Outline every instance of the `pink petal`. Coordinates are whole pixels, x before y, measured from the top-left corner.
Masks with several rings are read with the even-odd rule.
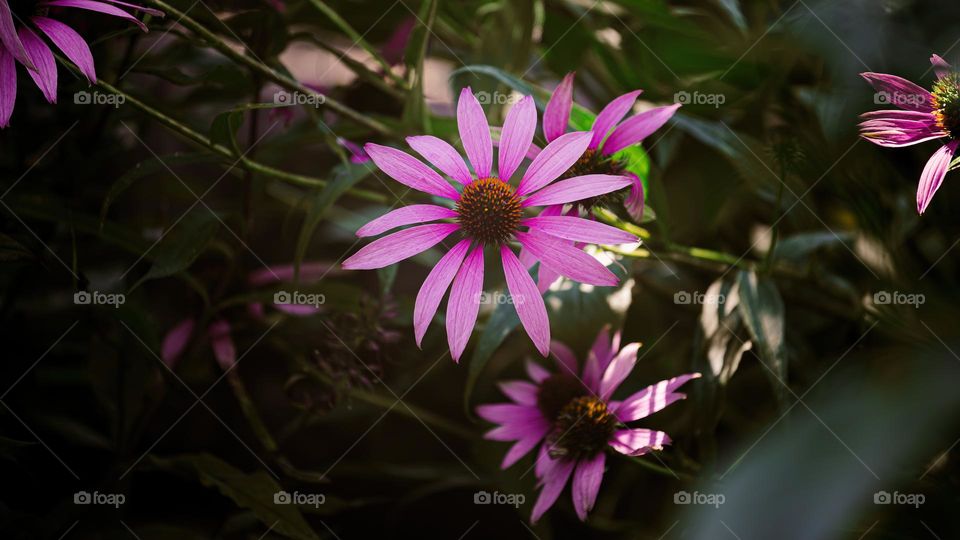
[[[516,194],[522,196],[533,193],[554,181],[580,159],[587,147],[591,134],[587,132],[574,132],[562,135],[546,146],[529,165],[518,186]]]
[[[622,401],[618,407],[613,412],[619,420],[624,423],[641,419],[661,410],[675,401],[686,398],[684,393],[673,392],[688,381],[700,377],[700,373],[691,373],[658,382],[635,393]]]
[[[171,329],[164,337],[161,346],[161,358],[166,365],[172,369],[175,364],[186,348],[195,327],[195,321],[191,317],[180,322]]]
[[[575,376],[579,374],[578,362],[572,350],[563,343],[553,340],[550,344],[550,351],[559,364],[561,373],[568,373]]]
[[[573,475],[573,479],[571,488],[574,507],[577,514],[581,521],[585,521],[588,513],[592,510],[595,503],[603,476],[605,464],[605,452],[600,452],[595,457],[580,460]]]
[[[484,270],[483,265],[483,246],[479,245],[467,257],[453,281],[447,307],[446,322],[448,341],[452,358],[458,362],[465,348],[475,324],[478,314],[483,283]]]
[[[623,348],[613,359],[606,368],[601,379],[599,387],[600,398],[604,400],[608,400],[619,386],[633,370],[637,360],[637,352],[640,346],[640,343],[630,343]]]
[[[554,464],[554,460],[549,455],[548,443],[544,443],[540,448],[534,464],[534,470],[536,478],[542,479],[546,473]]]
[[[629,186],[633,183],[629,176],[621,176],[601,174],[591,174],[563,180],[546,187],[530,196],[521,203],[523,207],[552,205],[569,203],[612,192]]]
[[[41,90],[48,103],[56,103],[57,72],[54,57],[50,49],[33,31],[26,27],[20,27],[18,33],[30,62],[38,69],[26,71]]]
[[[939,79],[948,75],[952,70],[952,66],[937,54],[933,54],[930,59],[930,61]]]
[[[526,361],[526,370],[528,375],[531,380],[538,384],[550,377],[550,372],[538,364],[530,360]]]
[[[577,462],[571,459],[557,459],[549,463],[549,467],[545,472],[543,479],[543,487],[533,508],[531,518],[531,523],[536,523],[542,516],[555,502],[561,493]]]
[[[929,91],[913,83],[895,75],[867,72],[860,75],[879,92],[886,92],[891,103],[903,109],[928,112],[932,111],[932,97]]]
[[[556,272],[553,268],[546,266],[548,265],[541,264],[538,269],[538,289],[542,294],[547,292],[551,288],[552,284],[562,277],[560,273]]]
[[[447,223],[414,226],[375,240],[361,249],[342,263],[343,268],[350,270],[374,269],[385,267],[415,255],[432,247],[460,228],[458,224]]]
[[[550,329],[548,317],[543,299],[530,275],[513,252],[507,245],[502,245],[501,250],[502,261],[506,282],[522,325],[538,350],[544,356],[548,355],[550,340]]]
[[[503,469],[507,469],[528,453],[541,442],[546,435],[549,429],[549,425],[544,425],[542,429],[537,431],[531,432],[528,436],[521,439],[514,444],[504,457],[500,467]]]
[[[424,135],[407,137],[406,140],[409,145],[426,160],[447,175],[462,184],[467,184],[471,182],[472,178],[468,168],[462,157],[449,143],[433,136]]]
[[[516,403],[521,405],[536,406],[537,402],[537,394],[538,390],[537,386],[529,382],[523,381],[508,381],[498,383],[498,386],[503,393]]]
[[[416,342],[419,347],[427,329],[434,316],[443,297],[458,271],[470,245],[470,239],[463,239],[440,259],[425,279],[419,291],[415,302],[414,315],[414,326]]]
[[[502,137],[499,145],[498,166],[498,177],[508,182],[524,158],[532,143],[537,124],[536,109],[532,96],[526,96],[511,108],[506,117],[503,128]]]
[[[492,143],[489,125],[483,110],[470,88],[466,87],[462,90],[458,101],[457,112],[457,120],[460,137],[463,145],[477,178],[486,178],[490,176],[492,164]]]
[[[635,222],[639,223],[643,220],[644,204],[644,191],[641,179],[636,175],[632,173],[627,173],[627,176],[631,177],[632,181],[629,194],[624,202],[624,206],[630,216]]]
[[[541,216],[522,220],[521,224],[554,237],[581,242],[604,244],[620,244],[636,242],[637,237],[620,229],[595,221],[577,217],[567,216],[561,216],[545,217]]]
[[[620,124],[610,135],[603,146],[602,152],[606,155],[613,154],[629,146],[640,143],[644,139],[665,124],[682,104],[674,104],[667,106],[655,108],[635,115]]]
[[[669,436],[660,430],[639,429],[624,429],[616,431],[609,444],[615,450],[620,453],[630,456],[637,456],[645,454],[652,450],[661,450],[663,446],[671,443]]]
[[[10,8],[7,0],[0,0],[0,39],[1,49],[5,49],[14,59],[18,61],[30,70],[35,70],[36,68],[29,59],[23,45],[18,36],[16,28]]]
[[[88,0],[50,0],[44,2],[43,6],[69,7],[88,10],[122,18],[134,23],[146,33],[148,30],[145,24],[135,17],[115,6],[96,1]]]
[[[11,117],[15,106],[17,77],[14,57],[8,52],[4,46],[0,46],[0,128],[4,128],[9,126]]]
[[[545,137],[548,143],[554,140],[565,133],[569,122],[569,118],[572,107],[572,99],[573,85],[575,73],[572,72],[567,74],[555,90],[547,104],[543,114],[543,129]]]
[[[536,406],[531,406],[512,404],[488,404],[478,406],[475,411],[479,417],[490,422],[500,424],[504,424],[542,419],[542,414]]]
[[[143,13],[152,15],[161,18],[165,17],[165,13],[159,10],[135,4],[125,2],[118,0],[99,0],[104,2],[129,8]]]
[[[515,235],[519,242],[539,259],[541,263],[549,266],[562,275],[571,279],[582,283],[600,286],[615,286],[618,282],[618,278],[598,261],[593,257],[574,247],[551,238],[530,233],[517,232]]]
[[[454,218],[458,215],[454,210],[436,205],[424,204],[406,206],[392,211],[369,222],[358,230],[356,234],[360,237],[374,236],[403,225],[415,224],[442,219]]]
[[[503,441],[518,441],[534,435],[545,434],[551,428],[551,424],[541,416],[530,416],[506,421],[500,426],[485,433],[483,437],[488,440]]]
[[[363,148],[356,144],[342,137],[337,137],[336,142],[341,146],[348,150],[351,154],[350,159],[350,163],[360,164],[370,162],[371,160],[369,156]]]
[[[605,325],[600,331],[591,348],[584,370],[584,375],[583,379],[586,386],[595,392],[599,392],[599,386],[601,377],[609,364],[612,360],[620,345],[620,332],[616,332],[611,340],[609,332],[609,325]]]
[[[866,120],[858,125],[861,136],[876,144],[887,147],[904,147],[947,136],[946,132],[938,126],[932,113],[926,112],[895,110],[882,110],[865,113],[860,116]]]
[[[960,141],[952,141],[942,147],[930,157],[921,175],[917,195],[917,209],[919,214],[923,214],[931,201],[934,195],[939,188],[947,172],[953,156],[960,144]]]
[[[600,145],[608,133],[631,109],[638,96],[644,91],[636,90],[620,96],[608,103],[606,107],[597,115],[592,128],[593,135],[590,143],[589,148],[596,150]]]
[[[416,190],[454,200],[459,200],[459,193],[435,171],[415,158],[404,152],[393,148],[372,143],[367,143],[364,148],[376,165],[389,176],[401,183]]]
[[[68,26],[56,20],[35,15],[31,20],[79,69],[91,85],[97,81],[92,54],[88,45],[78,33]]]
[[[208,337],[216,359],[220,367],[225,371],[229,371],[236,363],[236,348],[231,333],[231,327],[225,320],[220,319],[213,322],[208,328]]]

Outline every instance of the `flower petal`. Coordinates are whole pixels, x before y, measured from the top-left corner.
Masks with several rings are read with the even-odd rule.
[[[28,57],[16,29],[12,14],[7,0],[0,0],[0,39],[1,49],[5,49],[14,59],[18,61],[30,70],[36,69]]]
[[[543,129],[544,135],[548,143],[553,141],[566,132],[572,107],[572,96],[575,73],[570,71],[563,79],[551,96],[545,108],[543,115]]]
[[[522,405],[535,406],[537,403],[537,397],[538,387],[530,382],[524,381],[505,381],[498,383],[498,386],[504,394],[516,403]]]
[[[49,103],[56,103],[57,73],[54,57],[50,49],[33,31],[26,27],[18,28],[18,34],[30,61],[37,69],[27,71]]]
[[[425,279],[416,298],[414,312],[414,326],[416,342],[419,348],[426,331],[435,314],[442,299],[459,269],[470,245],[470,239],[463,239],[440,259]]]
[[[95,83],[97,79],[92,54],[87,44],[81,36],[69,26],[56,20],[45,17],[36,16],[31,19],[35,25],[66,55],[68,59],[76,65],[90,84]]]
[[[952,66],[937,54],[933,54],[930,59],[930,61],[939,79],[948,75],[952,70]]]
[[[553,340],[550,344],[550,352],[559,364],[561,373],[566,372],[575,376],[579,375],[578,363],[573,351],[563,343]]]
[[[426,222],[441,219],[454,218],[458,215],[454,210],[440,206],[427,204],[419,204],[406,206],[392,211],[369,222],[358,230],[356,234],[359,237],[375,236],[400,226]]]
[[[588,513],[592,510],[595,503],[603,476],[605,465],[605,452],[600,452],[594,457],[580,460],[573,475],[573,479],[571,488],[574,508],[581,521],[585,521]]]
[[[862,137],[878,145],[888,147],[904,147],[947,136],[946,132],[937,125],[935,118],[931,113],[926,112],[895,110],[882,110],[865,113],[860,116],[865,119],[859,126],[860,133]]]
[[[601,144],[608,133],[631,109],[638,96],[644,91],[636,90],[622,95],[609,102],[597,116],[594,122],[592,129],[593,136],[590,143],[589,148],[596,150]]]
[[[667,106],[655,108],[635,115],[620,124],[610,135],[603,146],[602,153],[606,155],[613,154],[629,146],[640,143],[644,139],[665,124],[682,104],[674,104]]]
[[[562,135],[546,146],[533,160],[525,172],[518,186],[516,194],[522,196],[533,193],[554,181],[561,175],[569,170],[583,154],[587,147],[591,136],[589,132],[573,132]]]
[[[219,365],[224,371],[228,371],[233,368],[237,361],[236,348],[233,340],[229,323],[222,318],[213,322],[208,328],[208,337],[216,359]]]
[[[522,207],[553,205],[579,201],[587,198],[612,192],[629,186],[633,183],[629,176],[623,176],[600,174],[591,174],[563,180],[546,187],[521,202]]]
[[[526,96],[511,108],[506,117],[499,146],[498,159],[498,177],[505,181],[509,180],[527,153],[532,143],[537,123],[536,109],[532,96]]]
[[[454,361],[458,362],[465,348],[475,324],[478,314],[483,283],[484,268],[483,263],[483,246],[479,245],[469,254],[454,279],[447,306],[446,321],[446,328],[451,355]]]
[[[637,237],[619,229],[596,221],[570,216],[559,216],[545,217],[541,216],[524,219],[521,224],[554,237],[581,242],[604,244],[620,244],[638,242]]]
[[[541,442],[546,435],[550,428],[549,424],[544,424],[541,429],[529,433],[529,435],[516,442],[510,449],[505,456],[501,464],[501,469],[507,469],[528,453]]]
[[[448,143],[436,137],[428,135],[407,137],[406,140],[409,145],[426,160],[447,175],[463,184],[471,183],[472,178],[469,170],[461,155]]]
[[[526,363],[526,371],[531,380],[538,384],[550,377],[550,372],[543,367],[529,359]]]
[[[480,104],[468,86],[462,90],[458,101],[457,112],[457,120],[459,133],[463,145],[477,178],[485,178],[490,176],[492,165],[492,143],[488,121]]]
[[[542,414],[536,406],[531,406],[502,403],[497,404],[489,404],[481,405],[476,408],[476,412],[479,417],[487,421],[498,424],[506,424],[531,420],[542,419]]]
[[[459,193],[435,171],[417,159],[404,152],[397,149],[372,143],[368,143],[363,147],[379,169],[397,181],[411,188],[427,193],[454,200],[459,200]]]
[[[180,357],[186,348],[193,333],[195,326],[195,321],[191,317],[180,322],[167,332],[163,339],[161,346],[161,358],[166,365],[172,369],[176,362]]]
[[[630,456],[637,456],[645,454],[652,450],[661,450],[663,446],[671,443],[671,440],[667,434],[661,431],[638,428],[636,429],[622,429],[615,432],[613,437],[609,443],[612,448],[618,452]]]
[[[522,325],[541,355],[548,356],[550,342],[550,325],[543,299],[530,275],[508,245],[502,245],[501,250],[502,263],[506,282]]]
[[[636,174],[630,173],[626,173],[632,180],[630,191],[624,202],[624,206],[631,218],[638,223],[642,222],[644,209],[644,190],[642,181]]]
[[[640,346],[640,343],[630,343],[620,350],[604,371],[599,387],[599,394],[601,399],[608,400],[619,386],[633,370],[637,360],[637,352]]]
[[[577,462],[571,459],[557,459],[551,461],[542,479],[543,486],[532,511],[531,518],[531,523],[536,523],[542,516],[555,502],[561,493]]]
[[[415,226],[375,240],[361,249],[342,263],[343,269],[354,270],[382,268],[418,254],[432,247],[454,232],[459,229],[459,225],[452,223],[441,223]]]
[[[143,31],[147,33],[148,29],[145,24],[135,17],[115,6],[92,0],[49,0],[44,2],[44,6],[69,7],[88,10],[114,16],[125,19],[137,25]]]
[[[674,391],[690,380],[701,377],[700,373],[691,373],[658,382],[635,393],[623,400],[613,412],[619,421],[624,423],[639,420],[663,409],[675,401],[686,398],[685,394]]]
[[[13,56],[8,52],[4,46],[0,46],[0,128],[4,128],[9,126],[11,117],[14,109],[16,97],[17,84],[16,64]]]
[[[576,281],[587,284],[599,286],[614,286],[619,282],[618,278],[602,264],[593,257],[574,247],[550,237],[528,233],[517,232],[515,235],[519,242],[541,261],[541,264],[546,264],[562,275]]]
[[[860,75],[879,92],[886,92],[885,101],[906,110],[930,112],[933,110],[932,97],[929,91],[903,78],[889,74],[866,72]]]
[[[950,163],[955,152],[960,144],[960,141],[953,141],[941,147],[937,152],[935,152],[928,161],[921,175],[917,195],[917,209],[919,214],[923,214],[942,182],[949,168]]]

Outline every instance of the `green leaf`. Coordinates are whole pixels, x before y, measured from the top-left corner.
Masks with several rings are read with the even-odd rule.
[[[756,347],[758,355],[765,366],[781,408],[785,410],[788,405],[789,388],[787,386],[787,357],[785,339],[785,323],[784,304],[774,282],[767,278],[758,276],[755,272],[742,270],[738,276],[740,312]]]
[[[252,473],[246,473],[210,454],[184,454],[170,458],[152,458],[153,463],[163,469],[171,469],[196,475],[202,484],[215,489],[241,507],[253,511],[261,522],[267,527],[290,538],[312,540],[319,538],[306,521],[296,504],[274,504],[274,496],[283,489],[265,470],[260,469]]]
[[[426,0],[421,6],[417,19],[421,22],[414,31],[405,55],[408,60],[408,67],[413,73],[414,78],[411,90],[405,101],[403,113],[403,120],[405,125],[430,133],[428,108],[425,101],[424,84],[424,59],[426,55],[429,39],[436,16],[437,8],[437,0]]]
[[[774,256],[777,258],[801,259],[818,249],[839,243],[843,244],[853,240],[853,235],[849,233],[834,233],[830,231],[819,232],[801,233],[785,238],[776,244]]]
[[[203,208],[193,210],[170,229],[165,234],[151,251],[154,262],[150,269],[130,290],[131,292],[144,282],[153,279],[167,277],[189,268],[203,251],[218,231],[220,223],[216,215],[207,209]]]

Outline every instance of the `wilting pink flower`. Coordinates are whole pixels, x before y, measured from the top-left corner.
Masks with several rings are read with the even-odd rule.
[[[635,220],[639,221],[642,217],[644,200],[642,182],[636,175],[626,170],[626,164],[612,156],[628,147],[639,144],[648,136],[664,125],[675,113],[681,104],[658,107],[636,114],[621,122],[623,118],[631,109],[642,90],[634,90],[618,97],[607,104],[597,116],[591,129],[592,136],[586,152],[564,176],[570,177],[597,173],[627,175],[633,180],[630,191],[624,202],[626,209]],[[568,73],[553,93],[543,113],[543,130],[546,140],[549,142],[566,133],[573,104],[573,93],[574,73]],[[587,211],[594,206],[611,202],[608,198],[599,197],[582,201],[580,205]]]
[[[115,6],[120,6],[162,17],[163,12],[114,0],[41,0],[37,2],[14,2],[15,7],[24,5],[30,9],[12,11],[8,0],[0,0],[0,128],[7,127],[14,108],[16,93],[16,61],[23,65],[48,102],[56,104],[57,72],[55,59],[50,47],[37,34],[45,35],[63,54],[75,64],[90,84],[97,81],[92,55],[88,45],[78,33],[65,24],[47,16],[49,8],[78,8],[124,18],[136,24],[146,32],[146,26],[134,16]]]
[[[563,239],[596,243],[627,243],[637,238],[618,229],[577,217],[559,216],[523,218],[524,211],[537,206],[558,205],[608,193],[631,185],[627,176],[610,174],[587,175],[554,183],[585,151],[592,135],[588,132],[569,133],[555,139],[530,163],[515,189],[509,182],[531,146],[537,122],[534,101],[527,95],[507,113],[498,154],[497,172],[493,171],[493,153],[489,124],[476,98],[468,87],[460,93],[457,109],[458,130],[474,173],[451,145],[431,135],[406,138],[411,147],[456,183],[463,185],[459,192],[445,178],[419,160],[400,150],[370,143],[364,147],[376,166],[388,175],[410,188],[453,202],[454,208],[432,204],[417,204],[394,210],[362,227],[356,234],[361,237],[374,236],[404,225],[417,225],[373,241],[342,263],[346,269],[373,269],[389,266],[433,247],[457,231],[462,238],[439,260],[422,285],[415,303],[414,322],[416,340],[419,345],[448,287],[451,291],[447,306],[446,329],[452,357],[458,362],[477,319],[484,277],[484,246],[498,249],[507,284],[522,325],[542,355],[547,355],[550,339],[549,323],[542,296],[509,244],[514,239],[539,262],[574,280],[598,286],[611,286],[619,282],[615,275],[592,257],[565,243]],[[453,220],[440,223],[422,224],[439,220]]]
[[[909,81],[894,75],[868,72],[861,74],[877,91],[875,102],[896,105],[900,110],[881,110],[864,113],[860,131],[862,137],[880,146],[893,147],[903,147],[945,137],[950,139],[934,153],[928,161],[920,177],[917,195],[917,209],[919,214],[923,214],[943,181],[953,157],[960,145],[960,75],[938,55],[933,55],[930,60],[938,77],[931,92]]]
[[[550,349],[558,364],[559,372],[553,374],[536,363],[528,362],[527,373],[532,381],[506,381],[498,386],[513,403],[478,406],[479,417],[499,425],[485,435],[487,439],[516,442],[503,458],[502,469],[509,467],[536,447],[540,446],[534,469],[541,491],[532,511],[531,521],[536,522],[556,501],[571,475],[573,504],[579,519],[585,520],[596,499],[604,472],[606,453],[609,449],[630,456],[640,456],[671,443],[665,432],[640,428],[631,428],[627,424],[644,418],[685,397],[675,390],[688,381],[700,377],[700,373],[682,375],[645,388],[620,401],[612,401],[612,395],[633,370],[637,360],[638,343],[631,343],[620,349],[620,333],[615,334],[612,339],[605,328],[597,338],[581,371],[571,350],[561,343],[553,342]]]

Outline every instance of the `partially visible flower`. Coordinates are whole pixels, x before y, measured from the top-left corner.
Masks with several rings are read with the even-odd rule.
[[[139,20],[116,5],[162,17],[164,12],[115,0],[47,0],[15,2],[13,11],[8,0],[0,0],[0,128],[8,127],[14,107],[17,89],[16,62],[21,63],[49,103],[56,103],[57,71],[54,55],[49,46],[37,35],[37,31],[48,38],[68,59],[74,63],[91,85],[97,81],[92,54],[86,42],[75,30],[58,20],[48,17],[49,8],[78,8],[114,16],[129,20],[146,32],[148,27]]]
[[[534,448],[540,446],[534,469],[541,491],[532,511],[531,521],[536,522],[556,501],[571,475],[573,504],[579,519],[585,520],[597,497],[604,471],[607,453],[610,449],[629,456],[639,456],[662,448],[671,441],[665,432],[641,428],[631,428],[627,424],[644,418],[685,397],[675,390],[688,381],[700,377],[699,373],[685,374],[645,388],[620,401],[611,400],[613,394],[636,366],[639,343],[631,343],[620,349],[620,333],[611,337],[605,328],[598,336],[581,370],[572,351],[560,342],[551,342],[551,352],[558,362],[559,373],[552,373],[535,363],[528,361],[527,372],[532,382],[510,380],[499,384],[501,390],[513,403],[478,406],[479,417],[499,425],[484,436],[489,440],[516,441],[504,457],[502,468],[508,468]]]
[[[888,147],[903,147],[931,140],[944,138],[948,139],[929,159],[921,175],[917,193],[917,210],[920,215],[924,213],[947,173],[952,159],[960,144],[960,74],[938,55],[933,55],[930,60],[937,75],[937,80],[933,85],[931,92],[913,83],[895,75],[868,72],[860,74],[878,91],[874,98],[877,103],[896,105],[900,110],[887,109],[868,112],[860,116],[865,120],[859,126],[862,137],[878,145]]]
[[[414,313],[415,337],[419,345],[447,289],[451,290],[447,306],[446,329],[452,358],[459,362],[477,319],[484,278],[484,247],[497,249],[508,288],[523,327],[543,356],[549,350],[550,332],[546,309],[540,292],[509,244],[516,240],[531,256],[560,274],[583,283],[602,286],[616,285],[618,278],[594,258],[566,244],[565,240],[599,243],[623,243],[636,241],[636,237],[613,227],[575,217],[557,216],[524,218],[524,211],[537,206],[559,205],[605,194],[629,186],[631,180],[624,175],[594,174],[555,182],[585,151],[590,139],[590,132],[569,133],[555,139],[533,159],[515,188],[509,184],[531,145],[537,122],[535,106],[530,95],[523,98],[507,113],[498,154],[498,169],[493,172],[493,155],[490,128],[481,105],[468,87],[460,93],[457,110],[458,131],[474,173],[450,144],[432,136],[408,137],[411,147],[463,188],[459,191],[433,169],[403,151],[370,143],[364,147],[376,166],[403,185],[452,202],[455,208],[430,204],[416,204],[394,210],[358,229],[359,237],[375,236],[404,225],[416,225],[377,239],[343,262],[345,269],[374,269],[389,266],[433,247],[457,231],[463,236],[440,260],[427,277],[418,293]],[[428,224],[440,220],[454,220]]]
[[[336,142],[350,152],[350,162],[356,164],[366,163],[371,161],[370,157],[364,149],[356,144],[348,140],[341,137],[337,137]]]

